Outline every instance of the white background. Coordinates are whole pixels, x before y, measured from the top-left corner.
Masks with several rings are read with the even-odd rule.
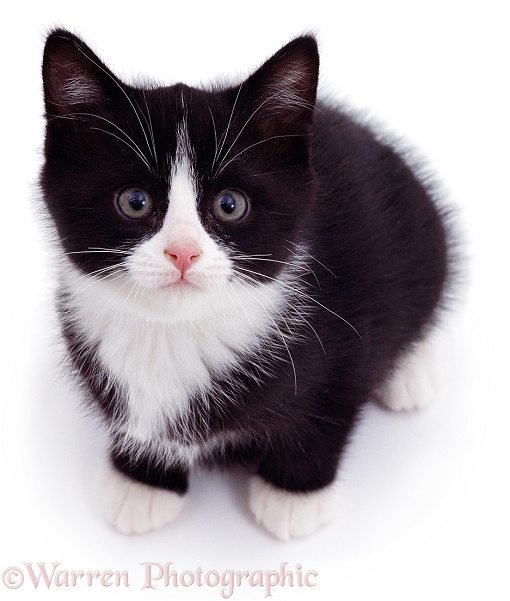
[[[276,588],[274,599],[406,600],[509,599],[509,472],[508,313],[509,119],[509,37],[503,1],[365,2],[214,2],[85,2],[78,9],[71,3],[48,0],[29,6],[22,2],[3,10],[1,43],[1,256],[0,547],[0,572],[24,562],[59,562],[67,570],[128,570],[132,581],[129,588],[76,587],[34,591],[29,581],[12,592],[0,584],[1,599],[130,599],[134,598],[221,599],[219,587],[143,590],[142,562],[173,562],[178,570],[275,570],[284,562],[318,572],[315,588]],[[245,474],[198,471],[193,475],[188,503],[174,526],[136,538],[120,536],[105,524],[98,508],[96,478],[105,457],[105,442],[99,429],[82,413],[77,392],[59,375],[51,319],[50,256],[32,205],[39,205],[35,190],[43,132],[40,66],[45,31],[57,23],[80,33],[119,75],[131,78],[144,73],[169,84],[181,80],[194,85],[220,75],[244,75],[302,30],[317,32],[322,56],[322,92],[350,104],[420,150],[458,213],[470,275],[455,313],[451,316],[444,349],[444,376],[435,405],[421,414],[395,415],[371,406],[356,433],[340,473],[342,495],[337,521],[306,540],[280,544],[260,531],[247,514]],[[242,586],[233,599],[264,599],[264,590]]]

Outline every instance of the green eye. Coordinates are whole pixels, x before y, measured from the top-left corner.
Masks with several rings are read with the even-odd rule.
[[[121,213],[125,216],[131,219],[141,219],[149,216],[153,213],[154,207],[153,201],[149,193],[142,188],[131,187],[125,189],[118,194],[117,199],[117,205]]]
[[[230,223],[239,221],[245,217],[249,210],[249,204],[247,196],[243,192],[236,190],[223,190],[214,200],[212,210],[212,214],[217,221],[224,222],[230,222]]]

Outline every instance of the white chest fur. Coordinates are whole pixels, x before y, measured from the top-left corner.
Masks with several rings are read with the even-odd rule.
[[[260,370],[268,370],[270,358],[284,351],[296,318],[290,319],[289,312],[293,297],[286,285],[286,275],[270,283],[251,285],[234,281],[225,286],[218,286],[200,295],[184,294],[178,312],[170,306],[165,310],[164,297],[142,291],[136,295],[121,276],[105,280],[83,275],[72,267],[67,270],[66,286],[71,294],[71,311],[75,325],[88,342],[97,345],[100,361],[124,391],[129,416],[120,433],[130,440],[145,446],[159,440],[166,424],[186,412],[191,399],[198,403],[210,392],[214,377],[232,378],[240,361],[247,358],[258,362]],[[187,444],[186,456],[195,455],[199,452]],[[209,439],[209,445],[219,444],[225,441]],[[224,391],[218,389],[215,394],[224,396]]]

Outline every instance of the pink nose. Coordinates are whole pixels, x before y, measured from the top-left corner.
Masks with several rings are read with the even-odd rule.
[[[195,242],[188,242],[190,243],[178,244],[173,244],[164,250],[165,254],[179,270],[182,276],[191,265],[201,254],[201,250]]]

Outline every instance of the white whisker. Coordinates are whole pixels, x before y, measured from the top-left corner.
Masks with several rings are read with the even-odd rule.
[[[223,295],[222,289],[220,286],[218,289],[220,293],[220,295],[222,306],[222,311],[223,315],[224,325],[225,331],[227,328],[227,316],[226,312],[225,303]]]
[[[310,295],[301,290],[297,290],[288,284],[285,284],[288,289],[296,293],[313,302],[348,325],[361,339],[362,337],[354,326],[347,320],[339,315],[338,314],[321,303],[316,299]],[[237,268],[238,270],[253,274],[267,279],[273,281],[277,282],[278,280],[264,274],[243,268],[238,266]]]
[[[239,87],[235,100],[233,104],[226,130],[225,131],[221,138],[221,145],[219,149],[217,154],[215,154],[212,165],[214,170],[215,164],[221,153],[229,131],[237,103],[242,87],[242,83]],[[226,154],[228,154],[228,150],[227,152]]]
[[[130,143],[129,145],[133,144],[133,149],[144,161],[151,171],[153,170],[149,166],[149,161],[138,145],[128,133],[123,129],[115,123],[108,119],[99,115],[92,113],[74,112],[76,113],[70,113],[67,115],[58,116],[55,118],[69,119],[71,120],[77,117],[90,117],[98,119],[104,121],[118,130],[119,132],[125,136]],[[101,131],[107,131],[99,128],[90,127],[90,129],[98,129]],[[123,141],[127,143],[124,139]]]
[[[95,127],[91,127],[88,129],[100,131],[104,133],[108,134],[122,142],[127,146],[133,150],[138,157],[142,160],[149,170],[149,171],[153,172],[153,171],[150,165],[143,155],[139,152],[130,144],[118,136],[107,130],[101,128]]]
[[[264,261],[271,262],[284,265],[289,266],[295,269],[297,267],[301,269],[305,270],[312,274],[316,281],[319,288],[321,288],[319,280],[316,274],[306,262],[301,263],[296,265],[297,264],[293,262],[283,261],[267,258],[271,255],[254,255],[250,256],[246,255],[234,255],[230,258],[235,261],[240,260],[245,260],[249,262],[254,261]],[[288,249],[290,253],[293,252]]]
[[[215,143],[215,152],[211,166],[211,173],[214,169],[214,163],[218,154],[218,143],[217,130],[215,122],[214,116],[210,107],[209,108],[208,106],[211,117],[213,126]]]
[[[217,175],[221,173],[225,168],[237,158],[245,152],[254,147],[272,140],[277,139],[293,137],[304,137],[310,134],[289,134],[287,135],[280,135],[272,136],[268,138],[258,141],[246,147],[225,163],[223,162],[226,157],[226,154],[223,160],[218,167]]]
[[[142,287],[142,284],[140,283],[138,283],[137,286],[133,300],[133,304],[135,305],[136,304],[137,296],[140,291]]]
[[[305,100],[301,99],[300,105],[294,98],[290,103],[289,98],[283,97],[278,93],[274,93],[267,98],[254,110],[238,133],[234,140],[224,155],[218,166],[218,174],[237,157],[248,149],[261,143],[269,140],[281,137],[290,137],[293,135],[287,136],[275,136],[251,145],[240,152],[231,159],[225,164],[225,161],[230,152],[245,129],[256,114],[268,103],[274,101],[275,98],[280,99],[280,103],[286,104],[297,105],[308,108],[311,110],[315,109],[313,105],[309,103],[304,104]],[[241,88],[239,88],[238,95],[239,97],[239,93]],[[302,134],[294,134],[298,136]]]
[[[338,280],[338,276],[325,265],[315,257],[309,253],[303,245],[300,245],[295,243],[288,240],[287,241],[287,242],[295,246],[298,250],[299,251],[304,253],[319,264],[330,273]]]
[[[139,286],[139,283],[135,282],[133,282],[133,284],[129,292],[126,296],[124,300],[123,305],[127,305],[129,299],[134,290]]]
[[[65,253],[66,255],[79,254],[89,254],[100,253],[115,254],[119,254],[128,256],[132,254],[130,251],[120,250],[122,249],[97,248],[91,247],[90,249],[81,251],[72,251]]]
[[[249,290],[238,280],[237,282],[264,310],[267,314],[273,325],[275,329],[278,333],[287,352],[292,367],[294,378],[294,383],[295,393],[297,396],[297,374],[295,364],[286,339],[283,333],[275,320],[269,311],[259,299],[257,299],[255,295],[251,294]]]
[[[225,290],[229,297],[231,301],[235,311],[236,315],[236,317],[239,317],[239,314],[237,309],[237,305],[231,295],[228,288],[225,288]]]
[[[297,307],[295,304],[292,309],[299,315],[299,320],[303,322],[308,325],[315,335],[325,355],[327,354],[324,346],[316,330],[315,329],[304,315],[304,312],[299,312]],[[255,287],[259,282],[254,278],[245,274],[238,274],[238,277],[250,285]],[[269,303],[276,311],[280,317],[286,324],[289,331],[292,334],[287,322],[281,313],[275,307],[274,303],[270,301],[266,295],[262,293],[264,297]]]
[[[293,335],[293,333],[288,323],[288,322],[276,306],[274,302],[270,300],[268,296],[262,292],[260,286],[258,286],[259,282],[253,278],[244,274],[238,274],[238,282],[243,281],[251,287],[257,290],[259,294],[261,294],[279,317],[284,324],[290,335]]]
[[[145,138],[148,148],[150,149],[149,141],[144,127],[139,115],[134,105],[126,91],[122,85],[106,70],[83,51],[78,44],[74,43],[75,46],[83,56],[85,56],[88,60],[109,77],[125,96],[134,112],[140,125],[140,127]]]
[[[146,91],[143,89],[141,90],[146,110],[146,115],[142,110],[138,103],[136,103],[147,125],[149,133],[151,145],[148,147],[157,166],[157,159],[155,143],[154,132],[151,119],[150,112],[146,96]]]
[[[256,329],[255,329],[248,313],[237,292],[234,287],[230,281],[227,281],[228,284],[237,298],[240,306],[242,309],[244,313],[252,331],[254,335],[254,339],[259,343],[258,339],[255,335]]]

